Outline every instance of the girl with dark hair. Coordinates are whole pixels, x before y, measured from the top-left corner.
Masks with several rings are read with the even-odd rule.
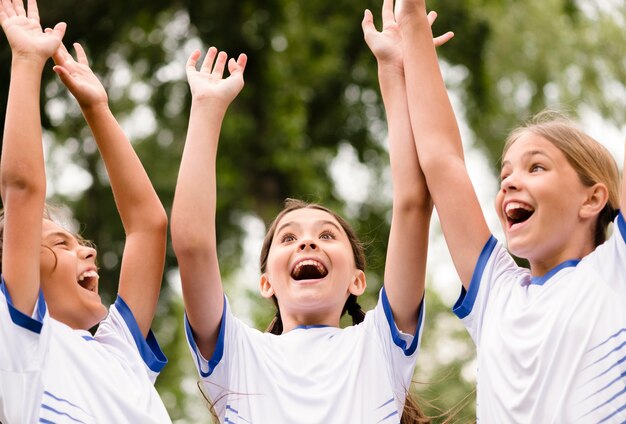
[[[193,52],[187,64],[187,73],[192,95],[190,123],[172,210],[172,242],[179,262],[186,313],[187,336],[195,363],[202,379],[203,390],[220,422],[293,423],[394,423],[405,422],[427,421],[412,402],[405,402],[414,371],[424,314],[423,300],[428,232],[432,206],[419,166],[409,121],[404,80],[392,78],[380,81],[389,122],[389,149],[394,190],[392,221],[385,267],[385,281],[377,306],[365,315],[355,300],[366,288],[364,252],[353,230],[340,216],[322,206],[289,200],[271,225],[264,242],[261,254],[260,292],[263,297],[274,299],[279,311],[268,332],[263,333],[249,327],[235,317],[224,294],[219,269],[215,228],[217,148],[221,123],[227,108],[242,88],[246,56],[228,60],[229,77],[222,77],[228,56],[212,47],[198,70],[195,66],[201,52]],[[340,319],[346,311],[352,316],[354,325],[341,330]]]

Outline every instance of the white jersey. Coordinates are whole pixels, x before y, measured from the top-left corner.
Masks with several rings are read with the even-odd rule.
[[[613,236],[580,261],[566,261],[542,277],[532,277],[528,270],[517,266],[504,247],[492,237],[483,250],[467,292],[463,291],[454,309],[467,328],[477,347],[478,372],[477,393],[477,413],[479,421],[486,423],[620,423],[626,422],[626,223],[621,213],[615,221]]]
[[[25,315],[13,307],[3,280],[0,286],[0,422],[7,424],[52,423],[58,424],[146,423],[172,423],[154,385],[156,377],[167,361],[152,333],[144,340],[130,309],[119,296],[110,310],[108,317],[101,322],[95,336],[86,331],[73,329],[49,316],[44,299],[41,293],[32,316]]]
[[[263,424],[320,423],[399,424],[407,392],[412,381],[422,325],[423,303],[415,336],[403,334],[396,327],[386,295],[382,289],[378,305],[368,313],[361,324],[342,329],[328,326],[302,326],[281,335],[275,335],[252,329],[233,316],[226,299],[217,347],[212,358],[205,360],[197,348],[187,320],[186,329],[191,351],[204,384],[204,390],[213,404],[222,423]]]

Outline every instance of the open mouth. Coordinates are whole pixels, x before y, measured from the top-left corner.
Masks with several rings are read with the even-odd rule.
[[[529,205],[517,202],[511,202],[506,205],[505,210],[505,215],[510,227],[516,224],[522,223],[528,220],[534,213],[535,209],[530,206]]]
[[[93,270],[89,270],[84,272],[78,276],[77,283],[82,287],[87,290],[92,292],[97,293],[97,288],[98,284],[99,276],[97,272]]]
[[[324,265],[320,262],[311,259],[307,259],[297,263],[294,267],[291,273],[291,277],[296,281],[305,280],[319,279],[323,278],[328,275],[328,271]]]

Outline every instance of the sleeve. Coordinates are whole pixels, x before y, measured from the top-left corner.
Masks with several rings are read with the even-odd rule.
[[[600,274],[602,280],[606,282],[614,291],[626,297],[626,221],[622,212],[620,212],[614,221],[613,230],[611,235],[606,242],[599,246],[583,260],[593,267],[596,272]]]
[[[189,347],[191,351],[196,367],[201,378],[205,379],[211,376],[218,365],[223,362],[224,354],[224,344],[226,339],[233,339],[230,337],[226,337],[226,321],[233,321],[234,317],[230,309],[226,296],[224,296],[224,304],[218,339],[213,355],[209,359],[205,359],[197,346],[191,326],[186,315],[184,316],[185,331]],[[232,325],[228,325],[229,331]]]
[[[167,363],[167,359],[161,349],[151,329],[145,339],[131,310],[119,294],[115,302],[111,307],[107,318],[101,322],[95,335],[95,339],[111,348],[113,353],[126,362],[130,361],[132,365],[139,365],[143,372],[147,373],[148,378],[154,383],[159,374]]]
[[[518,267],[513,259],[501,243],[491,236],[485,245],[479,257],[467,291],[462,286],[459,298],[453,307],[453,311],[462,321],[476,345],[479,347],[482,327],[491,299],[503,292],[512,290],[515,286],[516,275],[528,274],[528,270]]]
[[[45,302],[41,291],[31,317],[14,308],[3,278],[0,283],[0,421],[8,423],[19,422],[33,422],[36,414],[39,410],[43,393],[42,371],[49,350],[50,338],[50,324]]]
[[[247,344],[239,338],[247,337],[248,327],[233,315],[227,297],[224,295],[224,304],[218,339],[213,355],[209,359],[204,357],[197,346],[191,326],[185,314],[185,328],[188,344],[192,355],[193,361],[204,384],[204,393],[212,403],[213,407],[220,418],[224,416],[226,405],[226,397],[232,384],[233,367],[237,368],[242,372],[243,363],[239,362],[240,357],[237,353],[243,350],[241,343]]]
[[[388,372],[390,373],[393,388],[397,398],[402,400],[403,405],[407,389],[409,388],[413,377],[423,328],[426,301],[422,300],[419,313],[418,323],[414,334],[407,334],[399,330],[394,320],[392,310],[383,286],[380,292],[377,306],[367,314],[363,324],[367,327],[374,326],[382,347],[385,363],[389,364]]]

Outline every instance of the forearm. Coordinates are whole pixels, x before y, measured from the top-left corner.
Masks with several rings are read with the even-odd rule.
[[[221,126],[226,108],[208,101],[198,101],[194,99],[191,106],[189,126],[179,172],[175,195],[172,210],[172,237],[175,249],[179,251],[183,249],[204,252],[215,250],[216,240],[215,227],[216,205],[216,169],[217,149]]]
[[[416,140],[420,163],[426,169],[426,162],[436,159],[442,155],[453,154],[463,159],[463,148],[455,115],[446,90],[445,84],[440,69],[436,52],[432,40],[433,35],[424,9],[404,17],[401,24],[403,39],[407,92],[412,126]]]
[[[40,94],[40,83],[44,64],[26,60],[13,60],[11,68],[11,74],[2,147],[1,168],[2,195],[4,200],[6,189],[25,190],[39,195],[44,194],[46,187],[39,102]]]
[[[87,122],[90,127],[106,168],[117,207],[124,227],[127,234],[134,232],[155,232],[165,234],[167,222],[167,218],[163,207],[141,162],[125,134],[105,102],[82,110]]]
[[[429,223],[432,210],[432,205],[423,175],[419,166],[410,120],[406,94],[406,86],[403,74],[396,69],[379,63],[379,80],[388,123],[389,150],[393,189],[393,212],[385,268],[384,278],[386,290],[396,323],[401,330],[407,333],[414,333],[417,325],[419,306],[424,294],[425,270]]]
[[[39,100],[40,86],[43,63],[29,60],[22,61],[13,58],[2,147],[0,171],[2,201],[4,210],[4,219],[2,259],[2,273],[15,307],[27,315],[31,315],[40,287],[39,276],[41,233],[46,187]]]

